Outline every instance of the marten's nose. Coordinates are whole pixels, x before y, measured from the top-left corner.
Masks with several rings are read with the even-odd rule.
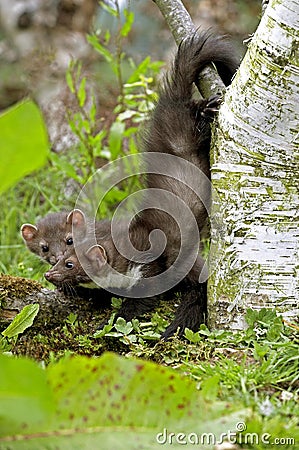
[[[49,271],[45,273],[44,276],[46,279],[46,280],[51,281],[52,276],[51,271]]]

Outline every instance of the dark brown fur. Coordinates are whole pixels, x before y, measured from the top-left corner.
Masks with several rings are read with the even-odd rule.
[[[44,218],[38,221],[36,225],[28,224],[23,224],[21,228],[21,234],[29,250],[45,261],[52,265],[55,265],[65,252],[68,246],[72,244],[72,223],[67,221],[68,213],[66,212],[60,212],[56,213],[50,213]]]
[[[237,67],[237,62],[231,46],[227,40],[208,33],[194,35],[181,44],[172,69],[162,85],[159,98],[144,139],[144,156],[148,173],[146,186],[173,193],[189,206],[196,220],[198,232],[201,231],[206,221],[207,212],[202,202],[207,203],[210,195],[209,182],[202,182],[200,200],[184,182],[193,185],[197,183],[192,170],[187,170],[182,174],[181,166],[176,160],[163,167],[162,154],[177,156],[192,163],[202,171],[205,175],[209,177],[210,119],[216,112],[220,103],[218,97],[197,101],[193,100],[193,85],[203,67],[210,62],[215,63],[225,83],[229,83]],[[151,197],[147,195],[143,201],[144,210],[133,220],[130,229],[130,239],[133,246],[140,250],[147,250],[149,246],[149,233],[156,229],[163,230],[167,239],[167,245],[162,255],[153,263],[143,262],[142,271],[143,279],[152,276],[173,265],[177,257],[181,244],[180,231],[175,220],[158,208],[150,208]],[[182,335],[186,327],[196,330],[204,320],[206,312],[206,283],[199,284],[198,279],[203,263],[203,259],[199,256],[185,279],[188,289],[178,309],[174,320],[163,335],[166,339],[178,329]],[[76,251],[94,274],[105,275],[106,261],[121,273],[126,273],[129,267],[135,266],[133,262],[119,255],[110,236],[105,240],[98,240],[98,246],[89,246],[91,242],[87,233]],[[72,249],[68,249],[63,259],[45,275],[51,282],[70,282],[88,284],[91,280],[85,273]],[[119,313],[127,320],[155,307],[155,299],[147,297],[145,291],[144,298],[127,300]],[[200,246],[193,228],[188,221],[185,225],[185,231],[188,238],[183,250],[187,262],[189,253]],[[124,246],[126,245],[123,229],[124,224],[119,223],[116,241]],[[180,217],[185,211],[174,199],[169,202]],[[164,168],[171,172],[171,176],[164,176],[155,172]],[[157,152],[157,157],[154,162],[147,157],[148,152]],[[177,280],[185,270],[184,264],[177,269]],[[138,289],[142,283],[142,279],[137,284]],[[132,291],[128,290],[128,297]]]

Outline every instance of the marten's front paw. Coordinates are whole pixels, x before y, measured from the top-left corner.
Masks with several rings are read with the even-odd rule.
[[[217,94],[210,97],[206,100],[206,103],[202,110],[201,115],[210,120],[213,120],[216,115],[218,112],[223,99],[221,94]]]

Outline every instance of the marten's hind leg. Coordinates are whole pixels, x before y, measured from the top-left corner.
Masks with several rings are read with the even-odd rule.
[[[198,331],[200,324],[205,323],[206,317],[206,283],[192,283],[187,292],[182,299],[180,304],[177,309],[175,317],[172,323],[168,327],[163,334],[162,337],[166,340],[171,336],[177,332],[179,336],[183,336],[185,328],[189,328],[193,331]]]

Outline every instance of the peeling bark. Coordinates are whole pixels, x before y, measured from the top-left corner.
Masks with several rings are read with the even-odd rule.
[[[249,308],[274,308],[285,316],[294,316],[298,314],[299,289],[298,284],[299,262],[299,207],[298,184],[299,158],[299,33],[299,0],[277,1],[272,0],[267,8],[234,81],[227,93],[219,115],[219,126],[216,131],[212,153],[212,182],[215,189],[212,216],[212,239],[210,267],[212,272],[209,282],[209,321],[211,327],[244,328],[244,309]]]

